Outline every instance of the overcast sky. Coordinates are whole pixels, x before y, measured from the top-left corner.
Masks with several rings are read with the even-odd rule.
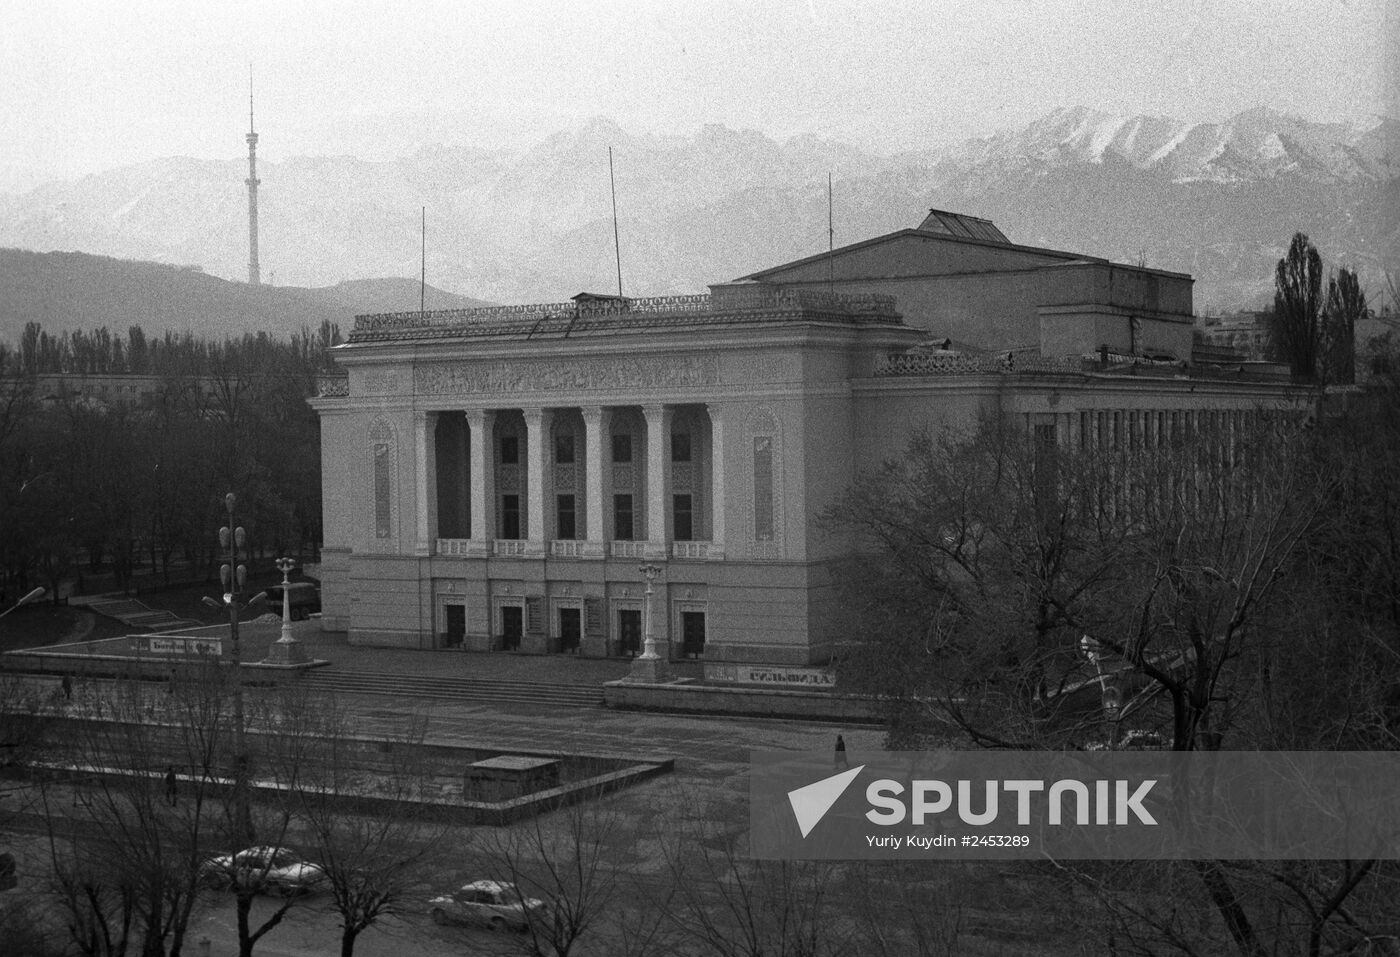
[[[1020,126],[1060,105],[1212,121],[1261,104],[1316,120],[1398,113],[1395,74],[1382,65],[1400,63],[1400,37],[1385,0],[940,0],[694,0],[646,3],[639,0],[360,0],[335,3],[100,0],[11,1],[0,6],[0,190],[171,155],[232,159],[245,153],[249,64],[254,70],[260,159],[333,152],[385,159],[433,142],[519,147],[602,114],[631,132],[693,134],[704,122],[756,129],[776,138],[809,132],[884,152],[934,145]]]

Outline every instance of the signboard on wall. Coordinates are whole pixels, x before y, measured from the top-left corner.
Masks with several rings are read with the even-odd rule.
[[[744,684],[786,687],[801,690],[823,690],[834,687],[836,677],[834,673],[820,668],[792,666],[758,665],[722,663],[707,663],[705,673],[706,680]]]
[[[130,639],[132,651],[139,653],[174,656],[201,655],[221,656],[223,647],[223,639],[218,637],[203,637],[162,636],[158,637],[134,637]]]

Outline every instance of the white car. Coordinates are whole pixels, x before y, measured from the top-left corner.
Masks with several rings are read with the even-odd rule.
[[[496,930],[507,928],[523,931],[527,928],[530,918],[543,915],[547,906],[543,900],[524,897],[514,884],[489,880],[480,880],[463,885],[451,894],[433,898],[429,902],[431,917],[436,924],[461,923],[485,924]]]
[[[285,848],[260,846],[245,849],[234,854],[221,855],[205,861],[200,870],[201,879],[208,886],[223,888],[235,887],[288,896],[309,892],[326,879],[326,873],[320,865],[302,860],[294,853]]]

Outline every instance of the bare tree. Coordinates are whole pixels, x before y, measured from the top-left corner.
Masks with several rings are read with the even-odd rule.
[[[200,870],[222,815],[221,786],[215,776],[219,755],[218,708],[208,703],[220,696],[220,676],[211,669],[203,668],[159,694],[143,682],[117,681],[106,696],[92,699],[98,714],[76,717],[51,756],[82,777],[63,788],[50,791],[46,813],[52,851],[55,895],[65,914],[75,944],[86,953],[119,954],[136,945],[144,957],[179,955],[199,892]],[[198,712],[206,721],[199,737],[183,733],[189,729],[166,722]],[[184,774],[180,797],[177,801],[166,776],[177,766],[199,770]]]
[[[912,443],[907,457],[864,479],[830,517],[837,528],[857,532],[868,549],[850,580],[849,601],[863,642],[842,665],[842,679],[888,695],[891,741],[903,745],[960,738],[989,747],[1063,747],[1116,739],[1124,726],[1154,731],[1173,749],[1386,746],[1395,708],[1387,696],[1400,659],[1378,650],[1354,668],[1343,649],[1359,632],[1335,630],[1342,620],[1328,602],[1306,614],[1301,606],[1324,587],[1311,556],[1334,528],[1333,548],[1345,548],[1344,520],[1334,523],[1346,470],[1320,447],[1315,433],[1285,418],[1195,422],[1191,434],[1156,434],[1156,441],[1090,441],[1052,451],[1000,421],[970,437]],[[1183,870],[1196,880],[1193,898],[1215,915],[1209,934],[1227,934],[1238,953],[1254,955],[1282,947],[1295,933],[1325,946],[1355,937],[1355,927],[1378,927],[1372,899],[1389,881],[1385,867],[1318,865],[1304,881],[1301,868],[1243,869],[1227,862],[1203,860],[1160,868],[1160,880],[1177,887]],[[1189,939],[1182,926],[1154,907],[1150,884],[1139,895],[1095,892],[1113,918],[1158,942]],[[1262,891],[1270,881],[1291,889],[1288,894]],[[1304,703],[1334,694],[1342,702]]]
[[[837,896],[839,866],[825,861],[760,860],[747,856],[747,807],[735,802],[698,803],[692,799],[674,803],[683,811],[667,820],[667,834],[660,843],[670,885],[678,889],[666,913],[683,938],[705,953],[729,957],[820,957],[849,953],[851,925],[844,900]]]
[[[421,748],[427,724],[412,721],[400,735],[388,740],[361,740],[353,736],[349,722],[332,699],[319,698],[316,705],[323,734],[296,791],[297,812],[309,837],[313,854],[326,873],[326,888],[342,921],[341,956],[351,957],[360,934],[386,917],[400,915],[411,897],[421,862],[430,855],[446,833],[439,816],[428,812],[437,799],[434,769]],[[372,747],[378,758],[369,768],[361,750]]]
[[[634,847],[633,837],[620,813],[604,802],[600,793],[586,799],[560,805],[557,809],[491,832],[479,839],[479,859],[494,878],[513,884],[525,900],[537,899],[546,903],[544,908],[524,910],[526,944],[531,955],[567,957],[596,932],[620,902],[620,881]]]

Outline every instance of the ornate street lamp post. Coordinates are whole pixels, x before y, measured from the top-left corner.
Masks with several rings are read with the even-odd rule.
[[[246,565],[239,563],[239,550],[245,546],[246,537],[244,528],[235,525],[234,514],[236,499],[231,491],[224,498],[229,523],[219,529],[219,540],[226,553],[226,561],[219,570],[224,591],[223,600],[229,612],[230,642],[225,651],[225,661],[231,661],[233,681],[235,736],[234,781],[234,803],[236,835],[239,849],[250,845],[254,838],[248,791],[248,757],[246,745],[244,705],[241,678],[241,651],[239,629],[239,610],[247,604],[244,600],[243,590],[246,584]]]
[[[270,646],[267,662],[278,664],[299,664],[307,661],[307,655],[304,647],[292,634],[290,623],[289,574],[295,563],[290,557],[283,557],[276,562],[276,567],[283,573],[282,588],[282,625],[279,639]]]
[[[644,645],[642,654],[633,660],[629,680],[648,682],[664,681],[667,677],[667,662],[657,654],[653,622],[654,618],[652,605],[653,583],[663,573],[663,567],[648,563],[638,568],[646,582],[644,597]]]

